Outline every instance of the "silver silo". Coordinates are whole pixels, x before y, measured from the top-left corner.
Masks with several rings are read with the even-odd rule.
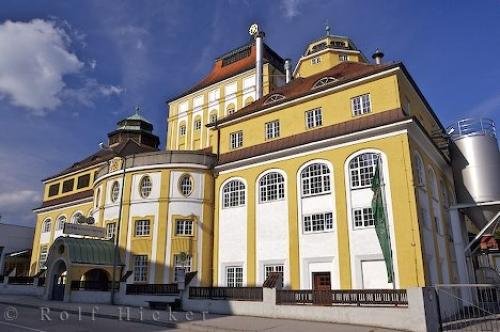
[[[457,204],[471,205],[499,201],[500,197],[500,157],[494,122],[490,119],[481,118],[479,119],[465,119],[459,121],[448,128],[448,133],[452,141],[450,148],[457,200]],[[473,223],[480,229],[498,212],[498,205],[487,205],[480,207],[472,207],[467,209],[467,213]]]

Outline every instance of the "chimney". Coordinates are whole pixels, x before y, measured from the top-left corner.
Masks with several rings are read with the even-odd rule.
[[[286,76],[286,83],[288,83],[290,82],[292,78],[291,65],[291,60],[289,59],[285,59],[284,67]]]
[[[381,64],[382,60],[383,56],[384,58],[384,53],[379,49],[377,48],[372,56],[372,57],[375,61],[376,64]]]
[[[256,56],[256,73],[255,77],[256,81],[256,100],[261,98],[263,95],[263,47],[264,49],[263,40],[264,36],[265,38],[265,33],[259,29],[258,24],[253,24],[249,30],[250,35],[255,38]]]

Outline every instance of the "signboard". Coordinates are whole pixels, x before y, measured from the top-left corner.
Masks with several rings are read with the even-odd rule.
[[[69,223],[64,223],[63,233],[66,234],[94,237],[101,238],[106,238],[106,229],[102,227],[91,226],[89,225]]]

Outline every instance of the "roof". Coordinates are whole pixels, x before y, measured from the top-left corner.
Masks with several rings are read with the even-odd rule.
[[[361,118],[308,131],[298,134],[244,148],[226,153],[220,155],[219,164],[223,164],[246,159],[310,143],[340,136],[401,121],[408,118],[401,109],[394,109],[361,117]]]
[[[111,159],[119,155],[128,155],[135,154],[143,152],[148,152],[157,151],[158,149],[153,148],[150,146],[138,143],[131,139],[129,139],[107,149],[101,149],[89,156],[75,163],[69,167],[58,173],[42,180],[42,181],[46,181],[70,173],[87,168],[91,166],[97,165],[101,163]]]
[[[34,209],[35,210],[62,204],[71,202],[87,198],[91,198],[93,195],[93,189],[83,191],[79,192],[58,198],[53,199],[44,201],[43,200],[42,205]]]
[[[132,115],[126,118],[125,120],[130,120],[141,121],[152,124],[151,123],[151,122],[137,112]],[[120,120],[119,124],[121,122]]]
[[[200,81],[184,92],[166,101],[170,102],[195,92],[199,90],[249,70],[255,67],[255,43],[251,42],[224,54],[216,59],[211,71]],[[284,64],[285,60],[274,51],[266,44],[264,42],[264,53],[263,51],[264,62],[271,64],[279,70],[284,71]],[[223,65],[223,60],[240,52],[244,52],[250,50],[248,55],[238,60],[228,64]]]
[[[106,240],[87,238],[81,238],[61,236],[55,240],[51,247],[49,255],[51,256],[56,255],[60,255],[60,246],[64,244],[64,255],[66,252],[71,264],[81,264],[104,265],[108,266],[113,265],[114,244],[112,240]],[[118,265],[123,265],[120,256]]]
[[[259,99],[247,106],[234,113],[227,116],[219,120],[217,124],[223,124],[229,121],[234,120],[257,111],[273,106],[281,104],[288,101],[337,86],[359,78],[375,74],[382,71],[399,66],[399,63],[391,64],[380,64],[380,65],[357,62],[343,62],[327,70],[310,76],[305,78],[295,78],[287,84],[274,90],[269,94]],[[319,87],[313,88],[314,84],[323,77],[332,77],[338,80],[333,83]],[[267,98],[277,93],[285,97],[268,104],[265,103]]]

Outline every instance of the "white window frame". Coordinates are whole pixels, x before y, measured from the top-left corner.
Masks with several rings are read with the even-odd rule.
[[[112,184],[110,194],[110,198],[112,203],[116,203],[119,197],[121,188],[120,189],[120,185],[118,181],[114,181]]]
[[[193,236],[193,225],[194,223],[192,219],[176,219],[175,224],[175,235],[178,236]]]
[[[225,269],[226,283],[226,287],[243,287],[243,267],[241,266],[227,266]]]
[[[308,165],[301,171],[300,175],[301,187],[301,191],[302,197],[309,197],[313,196],[326,194],[331,193],[332,180],[331,179],[331,173],[330,169],[326,163],[320,162],[315,162]],[[312,185],[318,184],[319,180],[319,186],[314,186],[314,193]]]
[[[318,213],[308,214],[303,216],[303,234],[313,234],[318,233],[333,232],[333,212],[322,212]]]
[[[193,181],[192,177],[188,174],[183,174],[179,179],[179,192],[185,197],[186,197],[190,196],[193,190]]]
[[[353,229],[357,230],[362,229],[374,228],[375,226],[375,221],[373,213],[372,208],[368,206],[365,207],[355,208],[352,211]]]
[[[230,134],[230,148],[233,149],[241,148],[243,145],[243,131],[240,131],[242,130],[231,133]]]
[[[282,264],[267,264],[265,265],[264,266],[264,281],[268,279],[269,273],[276,272],[281,273],[282,279],[281,287],[283,288],[284,284],[284,265]]]
[[[50,233],[51,229],[51,219],[45,219],[43,223],[42,233]]]
[[[267,122],[265,125],[265,134],[266,140],[277,138],[280,136],[280,124],[279,120],[275,120],[273,121]]]
[[[135,255],[134,258],[134,282],[147,282],[148,280],[148,256],[146,255]]]
[[[183,263],[180,262],[180,254],[175,254],[174,257],[174,282],[178,282],[177,278],[177,274],[176,271],[179,270],[184,270],[186,274],[187,273],[191,272],[192,268],[192,256],[190,255],[186,255],[186,261]]]
[[[339,61],[343,62],[348,61],[348,55],[346,54],[339,54]]]
[[[194,120],[194,124],[193,126],[195,131],[197,131],[201,130],[201,126],[202,124],[201,119],[196,119]]]
[[[140,219],[135,221],[135,236],[141,237],[142,236],[149,236],[151,231],[151,221],[148,219]]]
[[[262,176],[259,180],[259,202],[262,203],[274,201],[281,200],[285,198],[285,181],[284,177],[280,172],[272,171]]]
[[[359,116],[365,114],[371,113],[372,105],[371,100],[371,96],[370,92],[365,94],[361,95],[351,98],[351,105],[352,115],[355,116]]]
[[[415,164],[416,180],[416,184],[421,188],[425,190],[426,188],[426,182],[425,167],[422,159],[419,154],[415,154],[414,158]]]
[[[39,269],[41,269],[46,262],[48,257],[48,245],[46,244],[42,244],[44,245],[40,245],[39,265]]]
[[[375,171],[378,159],[381,157],[380,154],[372,152],[366,152],[357,155],[351,159],[348,166],[349,172],[349,178],[351,190],[354,189],[360,189],[367,188],[371,187],[372,181],[373,176]],[[361,165],[360,162],[366,162],[366,160],[362,160],[362,156],[370,155],[370,165]],[[371,168],[370,174],[368,172]],[[358,165],[354,165],[355,162]],[[375,158],[372,157],[375,156]]]
[[[140,196],[144,199],[149,197],[152,191],[153,184],[150,176],[149,175],[145,175],[140,179],[139,186],[139,190]]]
[[[185,124],[181,124],[179,127],[179,136],[185,136],[186,134],[186,130],[187,132],[186,126]]]
[[[116,234],[116,229],[117,223],[115,222],[110,222],[106,224],[106,238],[108,239],[112,239]]]
[[[64,216],[59,216],[57,220],[57,223],[56,230],[62,230],[64,229],[64,225],[67,221],[67,218]]]
[[[317,57],[313,57],[311,60],[311,64],[317,64],[321,63],[321,57],[319,56],[315,56]]]
[[[244,182],[238,179],[234,179],[226,183],[222,188],[222,198],[223,208],[231,208],[235,207],[244,206],[246,202],[246,186]]]
[[[307,129],[311,129],[317,127],[322,126],[323,122],[322,113],[322,109],[321,107],[306,111],[305,114],[306,127]]]
[[[216,123],[217,121],[217,113],[215,112],[211,114],[210,113],[209,120],[210,118],[210,123]]]

